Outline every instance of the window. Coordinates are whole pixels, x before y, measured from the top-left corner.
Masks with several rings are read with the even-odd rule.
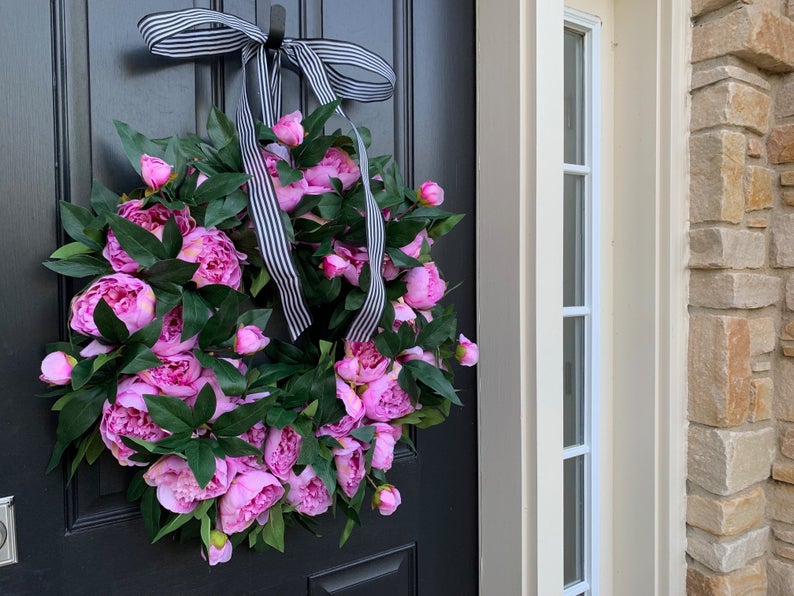
[[[564,596],[597,596],[598,492],[598,353],[599,309],[597,304],[599,295],[598,210],[599,169],[597,132],[599,120],[597,78],[598,19],[576,11],[566,10],[564,33],[564,163],[563,214],[563,435]]]

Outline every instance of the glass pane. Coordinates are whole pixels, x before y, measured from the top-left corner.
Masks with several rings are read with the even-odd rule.
[[[585,536],[584,532],[585,516],[584,455],[564,461],[564,582],[566,587],[583,580],[584,576],[584,570]]]
[[[581,317],[564,318],[564,401],[563,405],[564,425],[564,447],[568,447],[583,444],[585,440],[584,433],[585,419],[585,319]]]
[[[566,29],[564,33],[564,157],[564,163],[584,165],[584,71],[583,67],[584,51],[584,36],[577,32],[571,31]]]
[[[573,175],[564,176],[563,253],[563,306],[583,306],[585,302],[585,252],[584,248],[586,244],[585,229],[584,177]]]

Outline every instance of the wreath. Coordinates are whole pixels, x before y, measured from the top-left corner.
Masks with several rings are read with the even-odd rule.
[[[391,157],[370,158],[365,172],[354,135],[368,144],[369,131],[323,133],[339,102],[324,104],[304,119],[299,111],[283,116],[270,127],[257,124],[258,146],[281,211],[280,216],[311,323],[294,341],[285,338],[284,298],[265,264],[249,201],[252,176],[244,171],[237,127],[220,110],[212,109],[207,124],[208,141],[196,136],[149,139],[123,123],[115,122],[125,152],[146,185],[120,196],[95,180],[90,199],[91,209],[61,201],[61,224],[73,241],[57,249],[44,266],[64,276],[90,280],[70,301],[68,341],[48,344],[39,378],[50,385],[58,422],[49,472],[70,452],[69,480],[83,460],[92,463],[107,449],[121,466],[140,467],[128,487],[128,499],[140,501],[143,521],[154,542],[171,533],[202,537],[202,553],[212,565],[230,560],[233,544],[283,550],[285,527],[296,524],[311,528],[313,517],[340,510],[347,518],[339,546],[348,539],[366,499],[385,516],[400,506],[400,491],[387,480],[396,442],[412,447],[410,427],[424,429],[443,422],[459,399],[453,386],[453,360],[470,367],[478,361],[478,347],[458,331],[454,307],[439,304],[449,289],[431,255],[434,245],[463,217],[441,209],[445,191],[432,180],[408,189]],[[368,250],[365,178],[384,223],[384,252],[379,267],[386,299],[372,339],[346,340],[351,322],[366,300],[373,278]]]

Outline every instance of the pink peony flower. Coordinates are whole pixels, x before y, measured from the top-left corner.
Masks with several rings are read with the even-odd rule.
[[[127,200],[120,204],[117,209],[118,215],[151,232],[162,240],[162,230],[167,221],[173,216],[180,232],[185,235],[195,228],[195,221],[191,216],[187,207],[181,210],[171,210],[160,203],[155,203],[145,208],[143,199]]]
[[[444,189],[436,183],[428,180],[422,184],[416,192],[417,199],[421,205],[435,207],[441,205],[444,200]]]
[[[273,132],[280,142],[289,147],[296,147],[302,143],[305,135],[305,131],[301,124],[302,119],[302,115],[300,111],[296,111],[283,116],[276,122],[272,128]]]
[[[417,258],[420,256],[422,247],[426,243],[429,247],[435,242],[428,235],[426,229],[422,229],[417,235],[412,242],[400,249],[408,256],[413,258]]]
[[[441,360],[437,358],[435,353],[428,350],[423,350],[419,345],[405,350],[397,357],[400,363],[415,360],[421,360],[438,368],[446,370],[446,368]]]
[[[154,423],[149,414],[143,395],[159,393],[157,388],[144,382],[136,377],[124,379],[119,384],[115,403],[105,402],[100,423],[100,436],[107,447],[122,466],[146,466],[146,463],[133,461],[128,458],[136,452],[121,441],[123,436],[136,438],[154,442],[170,434]]]
[[[401,324],[406,323],[415,329],[416,313],[412,308],[405,304],[404,300],[401,298],[396,301],[391,302],[394,308],[395,316],[392,330],[397,331]]]
[[[271,471],[276,477],[283,481],[289,478],[292,468],[295,464],[299,456],[302,442],[302,437],[289,426],[287,426],[282,429],[274,428],[270,428],[265,442],[264,453],[264,460]]]
[[[162,365],[139,372],[138,376],[146,382],[158,388],[163,394],[181,397],[191,396],[197,393],[193,385],[198,379],[202,372],[202,368],[195,356],[188,352],[167,356],[159,356]]]
[[[361,342],[345,341],[345,358],[335,363],[335,369],[338,375],[346,381],[359,385],[368,383],[382,376],[390,364],[390,360],[378,352],[373,341]]]
[[[372,499],[372,509],[377,508],[382,516],[391,516],[401,503],[401,495],[397,488],[390,484],[385,484],[378,487]]]
[[[238,437],[255,447],[261,452],[264,448],[267,432],[267,428],[260,420],[248,430]],[[264,464],[260,463],[261,457],[261,453],[260,456],[254,455],[243,456],[234,458],[235,463],[238,465],[238,469],[246,467],[257,469],[264,469]],[[237,403],[245,403],[242,399]]]
[[[410,306],[416,309],[428,309],[433,307],[443,296],[446,289],[446,283],[441,279],[435,263],[429,262],[420,267],[410,269],[404,278],[407,285],[407,289],[404,298],[405,302]]]
[[[105,344],[97,340],[92,340],[78,353],[85,358],[93,357],[99,354],[106,354],[114,350],[116,346]]]
[[[74,330],[85,335],[100,336],[94,320],[94,311],[100,299],[104,299],[119,319],[123,321],[131,334],[144,327],[155,318],[155,296],[151,287],[143,281],[124,273],[116,273],[99,279],[84,292],[74,297],[71,303],[70,327]]]
[[[338,439],[349,435],[351,430],[360,426],[361,421],[365,413],[363,403],[360,398],[355,392],[350,385],[339,378],[336,378],[336,397],[342,401],[345,407],[346,414],[340,420],[335,423],[323,425],[317,429],[316,436],[331,436]]]
[[[236,353],[242,355],[251,355],[263,349],[270,343],[270,339],[264,336],[261,330],[257,327],[252,325],[244,326],[241,325],[235,334],[233,348]]]
[[[110,264],[114,271],[124,273],[134,273],[138,271],[139,265],[121,246],[112,230],[108,230],[106,244],[102,251],[102,255]]]
[[[337,479],[338,483],[345,495],[351,498],[355,495],[366,472],[364,457],[362,446],[358,441],[350,437],[344,437],[338,439],[342,447],[333,449],[335,466],[337,471]]]
[[[261,524],[267,523],[268,510],[271,506],[280,500],[284,493],[284,489],[280,482],[273,475],[261,470],[246,469],[234,477],[228,490],[219,500],[219,518],[221,530],[228,534],[241,532],[251,525],[255,519]]]
[[[66,353],[61,351],[57,351],[49,354],[44,358],[41,364],[41,371],[40,380],[49,384],[58,386],[70,384],[71,380],[71,375],[73,367],[77,364],[77,359]]]
[[[286,498],[289,504],[296,507],[296,511],[311,516],[316,516],[326,512],[332,503],[332,498],[321,479],[315,473],[313,469],[309,464],[298,477],[291,471],[288,481],[290,488]]]
[[[216,458],[216,472],[205,488],[200,488],[186,461],[178,456],[174,455],[169,455],[161,458],[149,468],[143,477],[146,483],[150,486],[157,487],[157,499],[164,508],[175,513],[190,513],[198,506],[199,502],[217,497],[227,492],[233,476],[233,470],[228,469],[226,460]]]
[[[366,417],[372,420],[382,422],[388,422],[406,415],[414,410],[410,397],[399,385],[398,378],[400,366],[396,363],[392,371],[369,383],[361,396],[366,410]]]
[[[197,227],[184,237],[183,246],[177,258],[187,262],[199,263],[199,267],[192,279],[199,287],[214,284],[222,284],[235,289],[239,287],[242,273],[241,264],[245,260],[246,255],[236,250],[235,246],[225,233],[215,228],[207,230],[203,227]]]
[[[287,213],[291,213],[295,208],[305,194],[309,194],[309,186],[305,179],[302,178],[286,186],[282,186],[278,177],[274,177],[273,183],[276,194],[281,210]]]
[[[320,194],[334,191],[330,178],[338,178],[342,184],[343,190],[348,190],[360,177],[360,171],[358,166],[352,159],[348,153],[337,147],[330,147],[324,156],[317,165],[307,169],[304,174],[305,178],[310,186],[314,187],[309,194]]]
[[[213,529],[210,533],[209,560],[210,567],[218,564],[227,562],[231,559],[233,548],[231,542],[223,532]],[[206,558],[202,549],[202,557]]]
[[[479,349],[477,344],[471,341],[462,334],[459,334],[459,342],[455,352],[456,359],[464,366],[472,366],[476,365],[479,359]]]
[[[340,255],[334,254],[323,256],[321,267],[325,276],[329,279],[342,276],[349,266],[349,261]]]
[[[373,468],[380,469],[387,472],[392,466],[394,449],[396,443],[402,435],[402,427],[391,425],[384,423],[375,423],[374,448],[371,464]]]
[[[159,357],[168,356],[183,352],[189,352],[194,348],[197,342],[198,334],[182,341],[181,337],[183,329],[183,310],[181,305],[171,310],[163,316],[162,330],[159,338],[151,349]]]
[[[215,395],[216,401],[216,409],[209,421],[213,422],[221,415],[235,409],[237,405],[232,397],[225,395],[221,389],[217,377],[212,369],[207,368],[202,370],[201,374],[194,384],[194,394],[185,398],[184,401],[193,408],[198,395],[205,385],[210,385]]]
[[[145,183],[151,188],[156,191],[169,181],[173,167],[161,159],[144,154],[140,157],[141,175]]]

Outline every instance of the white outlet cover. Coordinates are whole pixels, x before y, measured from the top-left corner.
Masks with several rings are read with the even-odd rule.
[[[0,498],[0,523],[5,526],[7,536],[5,542],[0,548],[0,567],[17,563],[18,562],[16,546],[16,538],[14,514],[13,501],[13,496]]]

